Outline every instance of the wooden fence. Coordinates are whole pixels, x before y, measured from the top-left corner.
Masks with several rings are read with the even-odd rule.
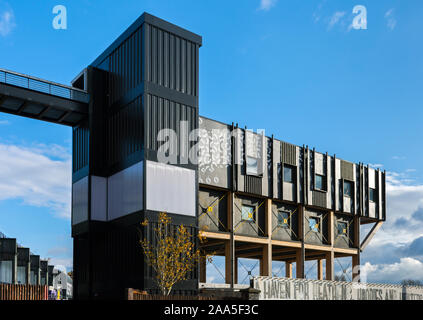
[[[210,297],[198,296],[200,295],[193,296],[171,295],[167,296],[156,294],[149,294],[146,292],[133,289],[127,289],[127,294],[128,300],[136,300],[140,301],[151,300],[216,300]]]
[[[48,290],[47,286],[37,285],[30,285],[0,284],[0,300],[48,300]]]

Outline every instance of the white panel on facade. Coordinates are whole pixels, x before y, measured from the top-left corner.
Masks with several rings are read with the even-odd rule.
[[[146,205],[148,210],[178,214],[191,216],[195,216],[196,200],[196,194],[195,171],[187,169],[155,162],[147,161],[146,184]]]
[[[88,177],[84,177],[84,178],[80,180],[73,184],[72,193],[72,224],[74,225],[88,220]]]
[[[108,178],[108,220],[110,221],[129,214],[139,211],[143,209],[143,162],[141,161],[134,165],[119,172]]]
[[[376,188],[375,179],[375,170],[370,168],[369,169],[369,188],[373,188],[374,189]]]
[[[107,221],[107,178],[102,177],[92,176],[91,179],[91,220],[96,221]]]
[[[315,153],[315,173],[320,175],[324,175],[325,174],[324,165],[324,158],[323,154],[316,152]]]
[[[376,204],[374,202],[370,202],[369,205],[369,217],[372,218],[376,218]]]
[[[341,177],[341,162],[339,159],[335,159],[335,178],[334,176],[335,182],[335,196],[336,210],[338,210],[342,211],[341,205],[342,205],[339,200],[339,199],[341,196],[339,193],[340,187],[343,189]]]
[[[295,201],[294,200],[295,185],[292,183],[287,182],[283,182],[283,200],[291,201]]]
[[[351,203],[352,201],[350,197],[344,196],[343,199],[344,209],[343,211],[347,213],[352,213],[351,210]]]

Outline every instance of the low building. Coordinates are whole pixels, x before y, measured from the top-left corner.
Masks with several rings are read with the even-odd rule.
[[[53,269],[53,289],[56,293],[56,298],[62,300],[67,300],[72,299],[73,295],[73,281],[72,279],[67,273],[57,269]]]

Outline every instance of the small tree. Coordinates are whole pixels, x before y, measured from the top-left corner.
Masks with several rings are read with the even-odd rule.
[[[188,273],[196,267],[201,257],[200,250],[196,248],[193,237],[183,225],[178,226],[176,230],[172,230],[171,225],[171,218],[165,213],[159,213],[158,225],[154,229],[156,243],[151,243],[145,238],[140,241],[143,250],[149,265],[153,268],[156,273],[155,279],[159,288],[163,295],[169,295],[173,287],[176,283],[187,279]],[[200,231],[199,237],[200,242],[204,242],[205,240]],[[148,225],[148,219],[141,223],[143,227]]]
[[[423,285],[421,281],[417,280],[410,279],[406,279],[401,281],[401,285],[406,286],[421,286]]]

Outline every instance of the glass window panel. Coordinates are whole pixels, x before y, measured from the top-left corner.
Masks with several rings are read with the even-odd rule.
[[[258,159],[256,158],[251,157],[247,156],[247,175],[258,175]]]
[[[278,226],[284,228],[289,228],[290,213],[285,211],[279,211],[278,214]]]
[[[26,267],[24,266],[18,266],[17,269],[17,278],[18,284],[26,284]]]
[[[370,188],[369,193],[369,200],[373,202],[376,202],[377,200],[377,194],[375,189]]]
[[[325,190],[324,185],[324,177],[320,175],[317,175],[316,173],[315,180],[315,188],[319,190]]]
[[[0,261],[0,283],[4,283],[11,284],[12,282],[12,269],[13,264],[12,261]]]
[[[349,181],[344,181],[344,195],[347,196],[352,197],[353,191],[353,183]]]
[[[320,228],[319,223],[320,219],[315,217],[310,217],[309,220],[309,226],[311,231],[315,232],[319,232],[320,230]]]
[[[246,221],[254,221],[254,207],[250,206],[242,206],[242,209],[241,220]]]
[[[348,229],[347,223],[343,222],[338,222],[337,227],[338,231],[338,235],[347,235],[348,232],[347,227]]]
[[[287,166],[285,164],[284,169],[284,182],[294,183],[293,182],[293,167]]]

